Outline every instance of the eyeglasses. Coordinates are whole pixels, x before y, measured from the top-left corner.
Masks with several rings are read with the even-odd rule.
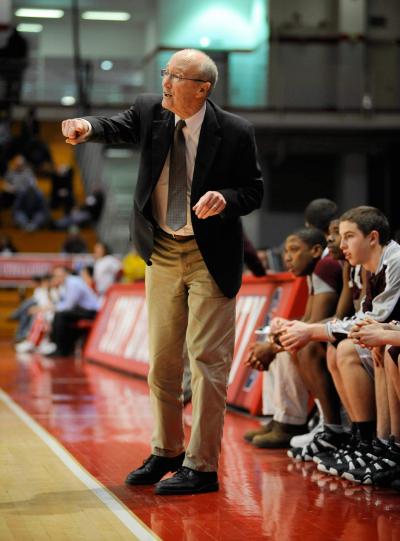
[[[161,77],[165,77],[169,78],[173,81],[179,81],[188,80],[197,82],[201,82],[205,83],[210,81],[208,81],[196,78],[191,78],[178,75],[174,74],[170,72],[166,69],[161,69]]]

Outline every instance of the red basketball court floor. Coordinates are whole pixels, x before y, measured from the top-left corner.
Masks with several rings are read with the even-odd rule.
[[[146,383],[99,366],[79,361],[49,359],[36,354],[17,358],[8,342],[2,341],[0,345],[1,420],[8,419],[1,430],[0,461],[6,464],[7,481],[0,481],[0,539],[24,540],[133,539],[162,539],[166,541],[257,540],[392,541],[400,539],[400,494],[358,486],[320,474],[312,464],[293,464],[283,451],[256,450],[244,442],[242,436],[247,429],[257,426],[256,421],[234,412],[227,412],[220,471],[220,492],[195,496],[155,496],[151,487],[126,487],[124,477],[148,455],[152,421]],[[33,456],[41,464],[50,478],[45,486],[40,484],[39,473],[32,474]],[[104,502],[112,518],[102,515],[106,527],[98,526],[97,535],[88,523],[95,524]],[[83,481],[78,490],[70,479],[64,482],[61,465]],[[86,526],[71,527],[83,508]],[[14,440],[19,430],[27,430],[12,448],[6,445]],[[122,521],[124,530],[112,531],[112,522]],[[12,468],[28,466],[27,473],[14,473]],[[31,431],[36,433],[32,449],[27,442]],[[95,503],[85,497],[90,490],[95,496]],[[30,482],[39,484],[27,496]],[[47,453],[58,453],[58,459],[49,460]]]

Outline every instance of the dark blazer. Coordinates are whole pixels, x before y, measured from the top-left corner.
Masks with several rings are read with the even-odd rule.
[[[222,214],[202,220],[197,218],[193,211],[191,215],[194,233],[199,249],[210,272],[223,293],[228,297],[234,297],[240,288],[243,262],[243,237],[240,217],[260,207],[263,195],[263,183],[256,156],[256,147],[253,129],[246,120],[224,111],[211,101],[207,100],[206,111],[200,134],[192,182],[191,205],[194,206],[202,195],[211,190],[221,192],[228,203]],[[174,128],[174,114],[161,106],[161,95],[138,95],[134,104],[130,109],[110,118],[96,117],[84,117],[91,123],[93,130],[90,140],[109,144],[120,143],[132,143],[140,146],[141,157],[130,225],[131,236],[141,257],[150,265],[154,242],[155,225],[151,208],[151,196],[159,178],[171,144]]]

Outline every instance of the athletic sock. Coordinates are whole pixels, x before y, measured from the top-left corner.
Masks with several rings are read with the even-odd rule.
[[[372,441],[375,435],[376,429],[376,422],[374,419],[373,421],[357,422],[354,423],[357,429],[357,431],[361,440],[361,441],[368,442]]]
[[[391,440],[393,445],[400,450],[400,443],[399,441],[395,441]]]
[[[377,439],[386,446],[390,445],[389,444],[389,439],[385,438],[378,437]]]
[[[332,424],[324,423],[324,426],[328,428],[332,431],[336,433],[341,433],[345,432],[344,427],[340,424]]]

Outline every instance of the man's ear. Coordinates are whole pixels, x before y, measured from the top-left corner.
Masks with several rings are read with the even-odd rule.
[[[380,244],[380,239],[378,231],[374,230],[372,230],[369,235],[370,237],[370,239],[371,245],[375,245]]]
[[[205,82],[207,83],[204,83],[200,86],[199,91],[202,95],[206,94],[207,96],[209,93],[211,88],[211,84],[209,82]]]
[[[324,249],[323,248],[320,244],[314,244],[311,249],[311,253],[313,258],[320,258],[322,255]]]

